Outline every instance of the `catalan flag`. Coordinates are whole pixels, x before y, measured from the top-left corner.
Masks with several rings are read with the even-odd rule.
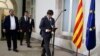
[[[79,2],[76,16],[75,25],[74,29],[73,36],[72,40],[75,45],[78,49],[81,47],[82,43],[83,30],[83,5],[82,0],[79,0]]]
[[[96,33],[95,20],[95,0],[91,0],[91,2],[89,14],[87,26],[86,39],[86,47],[89,51],[95,47],[96,45]]]

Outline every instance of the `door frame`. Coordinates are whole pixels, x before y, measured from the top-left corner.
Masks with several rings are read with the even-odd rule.
[[[1,23],[2,17],[4,10],[3,8],[0,8],[0,40],[2,37],[2,32],[1,27],[2,29]]]

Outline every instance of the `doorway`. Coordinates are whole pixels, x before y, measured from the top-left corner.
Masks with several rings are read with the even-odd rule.
[[[15,0],[0,0],[0,39],[3,39],[4,38],[4,34],[2,30],[3,29],[2,25],[3,27],[3,23],[5,19],[5,16],[9,15],[9,10],[12,9],[16,10],[15,11],[15,15],[17,13],[17,9],[16,5],[17,5]],[[14,8],[15,8],[16,9],[14,9]]]
[[[2,21],[3,9],[0,8],[0,27],[1,25],[0,30],[0,37],[2,37]]]
[[[0,36],[1,40],[5,39],[5,33],[3,31],[3,23],[5,19],[5,15],[6,17],[9,13],[9,10],[11,9],[6,9],[0,8],[0,27],[1,25],[0,30]]]

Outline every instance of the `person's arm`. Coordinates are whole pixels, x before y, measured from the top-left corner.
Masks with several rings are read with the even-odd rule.
[[[52,34],[54,34],[55,26],[55,20],[56,19],[52,18]]]
[[[32,27],[35,28],[34,18],[33,20],[32,18]]]
[[[40,26],[39,26],[42,31],[49,32],[52,30],[45,27],[45,19],[43,18],[40,23]]]
[[[7,16],[6,16],[3,23],[3,32],[6,32],[6,26],[7,20]]]
[[[35,32],[35,26],[34,19],[32,19],[32,31]]]
[[[21,21],[23,21],[21,16],[21,19],[19,21],[19,28],[21,33],[22,31],[22,26],[23,22]]]
[[[40,24],[39,28],[44,31],[46,30],[44,22],[45,22],[44,18],[42,18]]]
[[[55,19],[53,17],[53,27],[55,27]]]
[[[17,31],[19,31],[19,21],[17,16],[16,18],[17,22],[16,20],[17,27]]]

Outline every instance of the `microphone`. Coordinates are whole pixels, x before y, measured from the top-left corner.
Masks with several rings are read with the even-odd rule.
[[[53,35],[53,47],[52,56],[54,56],[54,48],[55,36],[55,32],[57,28],[55,28],[55,24],[61,15],[62,13],[66,11],[66,9],[63,10],[62,9],[60,13],[56,19],[54,24],[53,27],[52,31],[54,32]]]
[[[59,18],[62,13],[66,11],[66,9],[62,10],[56,19],[55,22],[56,24],[56,22]]]
[[[57,28],[55,28],[55,24],[59,18],[62,13],[66,11],[66,9],[65,9],[63,10],[62,10],[56,19],[54,24],[53,27],[52,31],[54,32],[53,35],[53,47],[52,56],[54,56],[54,48],[55,36],[55,32]]]

